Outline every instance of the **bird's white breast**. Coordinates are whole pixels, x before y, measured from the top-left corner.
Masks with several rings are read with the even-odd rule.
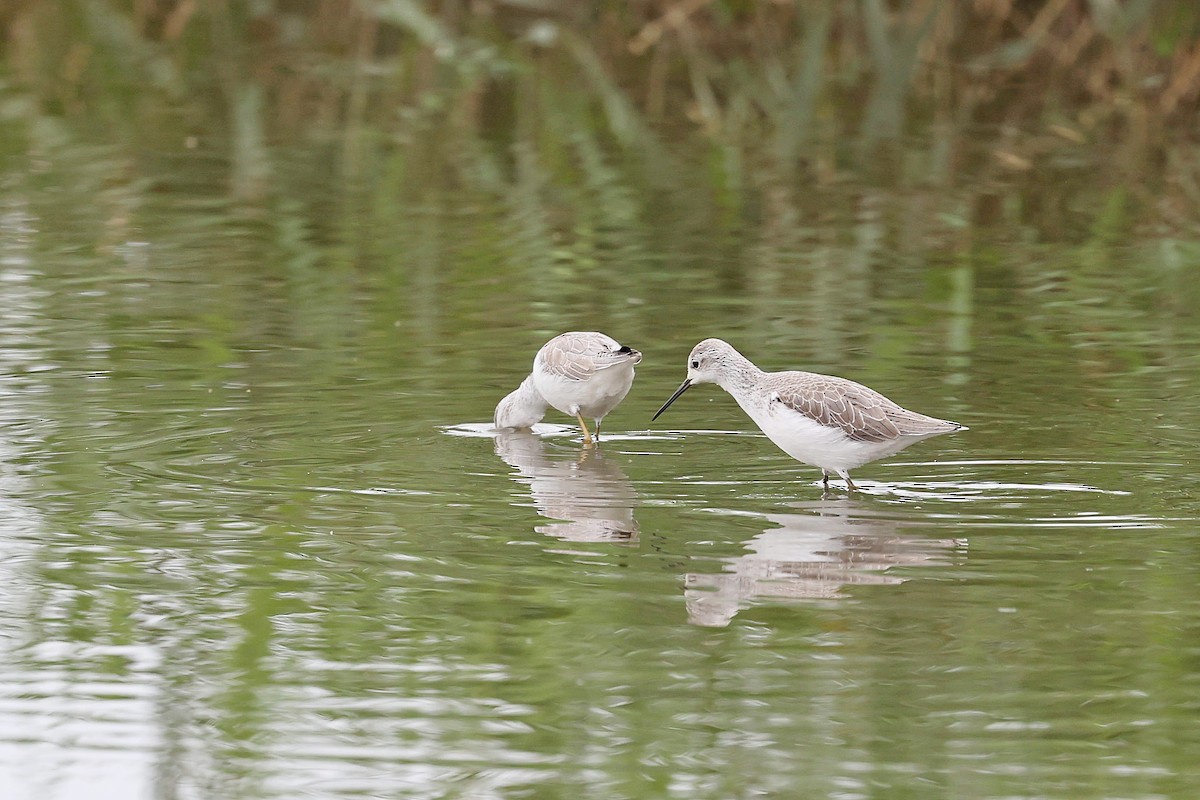
[[[565,379],[542,371],[535,373],[535,386],[550,405],[565,414],[574,414],[577,408],[581,415],[595,419],[602,418],[618,405],[630,389],[634,375],[633,365],[621,364],[598,371],[583,381]]]

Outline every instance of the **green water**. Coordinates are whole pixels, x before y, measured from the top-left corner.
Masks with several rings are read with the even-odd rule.
[[[848,246],[777,252],[761,267],[759,250],[696,233],[656,245],[650,228],[620,233],[630,246],[592,264],[567,262],[536,269],[471,248],[494,218],[426,210],[417,246],[353,268],[337,261],[346,243],[283,234],[287,220],[248,221],[238,212],[150,198],[139,228],[111,247],[87,247],[72,205],[24,188],[7,193],[0,286],[6,311],[0,330],[3,597],[0,601],[0,778],[12,798],[283,798],[1189,797],[1199,785],[1200,612],[1197,474],[1200,320],[1162,240],[1107,247],[1102,270],[1063,275],[1072,248],[931,250],[882,269],[849,269],[858,222],[834,219]],[[764,367],[830,370],[876,387],[906,405],[971,426],[856,471],[861,493],[820,489],[819,473],[779,453],[717,387],[696,387],[653,425],[649,417],[681,380],[690,345],[711,334],[728,339]],[[520,381],[543,340],[563,329],[601,329],[646,353],[631,395],[606,421],[606,441],[585,452],[564,417],[550,416],[538,436],[494,436],[488,427],[494,403]]]
[[[765,797],[840,800],[1152,800],[1200,797],[1200,189],[1195,132],[1199,18],[1187,3],[565,3],[493,3],[23,1],[0,10],[0,800],[728,800]],[[855,471],[856,494],[780,453],[716,386],[696,386],[655,423],[650,417],[682,380],[691,346],[721,336],[765,369],[809,369],[857,379],[910,408],[971,426]],[[489,425],[496,402],[520,383],[541,343],[562,330],[601,330],[645,354],[630,396],[604,421],[605,441],[586,451],[567,418],[552,413],[533,435],[496,434]]]

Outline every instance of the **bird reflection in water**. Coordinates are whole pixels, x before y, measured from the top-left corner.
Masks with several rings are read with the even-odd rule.
[[[536,532],[566,541],[635,543],[638,538],[639,527],[633,513],[638,498],[631,483],[617,462],[605,456],[600,448],[564,451],[561,455],[549,453],[541,437],[528,432],[500,432],[495,438],[495,453],[518,472],[515,480],[528,485],[536,512],[552,521],[534,527]]]
[[[943,566],[951,563],[953,553],[966,547],[965,539],[936,540],[901,534],[903,522],[872,515],[868,509],[853,499],[827,500],[796,504],[801,513],[763,514],[773,525],[744,544],[748,554],[728,560],[724,572],[714,574],[688,573],[685,577],[685,599],[689,623],[720,628],[727,625],[739,611],[759,599],[780,600],[832,599],[843,596],[842,587],[853,584],[900,584],[905,578],[884,573],[894,566]]]

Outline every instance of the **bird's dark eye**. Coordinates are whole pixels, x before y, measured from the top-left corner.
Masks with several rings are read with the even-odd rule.
[[[699,360],[692,360],[691,364],[692,368],[699,368],[700,365]]]

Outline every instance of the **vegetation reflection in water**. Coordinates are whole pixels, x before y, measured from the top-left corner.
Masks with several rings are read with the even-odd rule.
[[[116,283],[102,254],[78,261],[25,258],[4,290],[24,312],[4,321],[7,552],[12,587],[1,618],[16,646],[4,654],[3,767],[21,786],[46,786],[51,797],[129,796],[165,762],[181,792],[284,798],[313,787],[328,798],[399,791],[419,797],[577,790],[636,796],[723,797],[804,784],[825,792],[873,783],[953,797],[964,782],[986,797],[1053,782],[1084,792],[1147,796],[1182,791],[1196,780],[1187,696],[1197,677],[1184,657],[1200,619],[1191,544],[1199,517],[1190,463],[1196,375],[1185,353],[1197,320],[1180,308],[1158,317],[1129,303],[1090,314],[1077,291],[978,287],[961,349],[945,355],[956,325],[937,279],[912,291],[906,274],[882,276],[868,315],[839,306],[846,328],[813,326],[811,297],[779,297],[751,284],[713,300],[700,271],[664,318],[650,277],[632,275],[611,305],[579,306],[647,354],[628,400],[607,419],[605,441],[590,455],[567,426],[547,426],[536,439],[498,440],[483,420],[578,299],[568,285],[548,309],[530,294],[496,298],[490,278],[436,290],[438,312],[392,301],[387,280],[363,275],[363,292],[320,302],[286,281],[215,282],[209,275],[164,267],[176,280],[148,281],[137,270]],[[806,364],[859,379],[971,424],[971,435],[865,468],[860,495],[822,494],[817,473],[778,453],[720,393],[687,406],[667,430],[646,431],[651,414],[674,385],[691,340],[724,329],[763,365]],[[1146,264],[1116,261],[1128,268],[1088,284],[1111,295]],[[536,307],[548,323],[480,324],[497,311],[514,320]],[[46,782],[57,757],[81,777]],[[232,250],[226,267],[250,269]],[[796,597],[817,587],[837,597]],[[816,278],[797,265],[792,281]]]
[[[0,423],[0,787],[43,800],[191,798],[791,797],[1194,797],[1200,784],[1198,482],[1200,247],[1194,138],[1200,5],[1173,3],[604,3],[546,11],[504,4],[68,2],[0,5]],[[901,402],[970,424],[970,435],[864,469],[861,494],[823,494],[815,476],[757,436],[726,397],[691,403],[664,432],[645,430],[694,342],[715,334],[771,369],[799,366],[863,381]],[[630,398],[606,420],[606,442],[589,454],[561,427],[535,439],[497,439],[481,423],[550,334],[577,328],[605,330],[646,353]]]

